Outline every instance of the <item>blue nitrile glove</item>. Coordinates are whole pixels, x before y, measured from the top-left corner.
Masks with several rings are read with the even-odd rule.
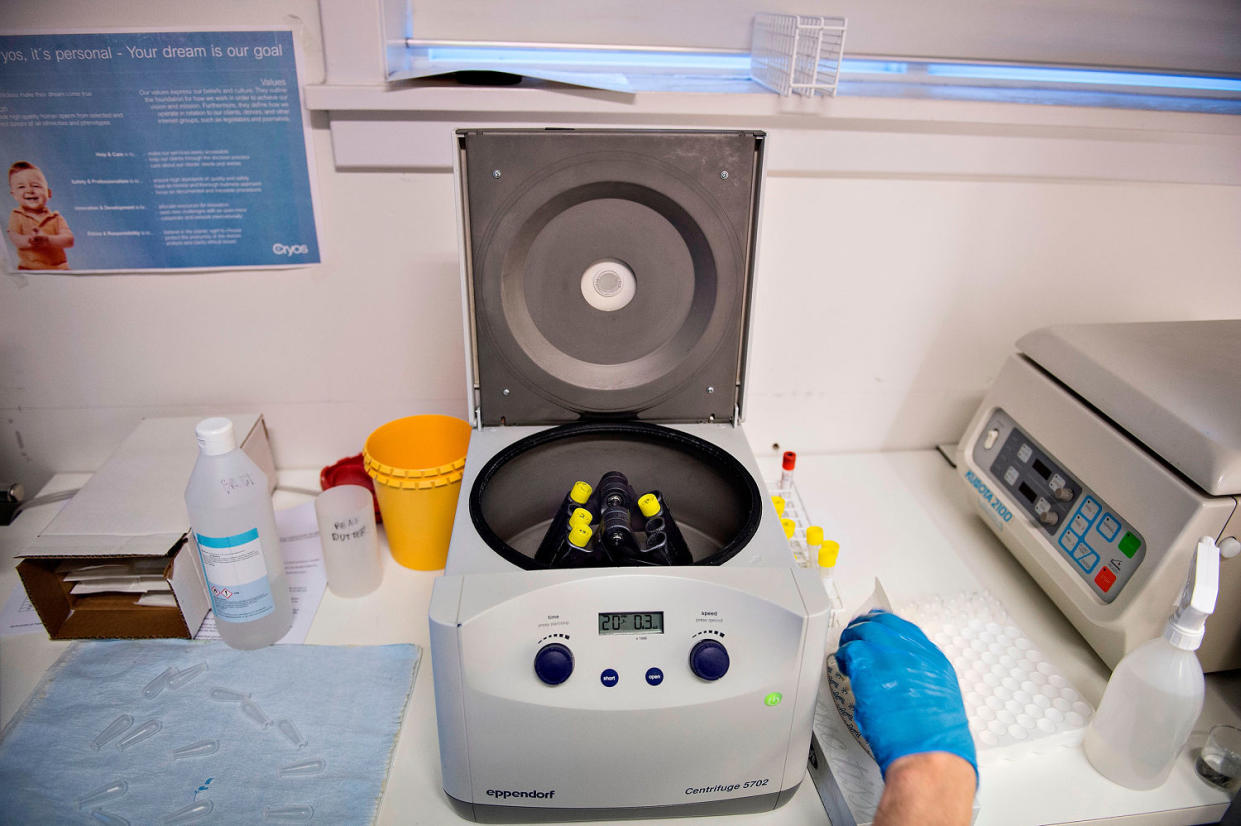
[[[841,672],[849,678],[856,701],[854,715],[857,728],[868,743],[883,774],[895,759],[912,754],[938,751],[953,753],[967,760],[978,772],[975,748],[969,728],[955,671],[945,656],[917,626],[893,614],[877,610],[852,620],[842,633],[836,657]]]

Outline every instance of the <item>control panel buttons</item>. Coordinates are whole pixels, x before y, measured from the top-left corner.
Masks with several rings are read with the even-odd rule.
[[[1110,568],[1104,566],[1095,577],[1094,581],[1101,590],[1106,593],[1116,581],[1117,578]]]
[[[646,682],[653,686],[661,685],[664,679],[664,675],[661,669],[657,667],[652,667],[647,670],[645,676]]]
[[[1085,518],[1092,521],[1099,512],[1100,507],[1097,501],[1091,498],[1088,498],[1082,503],[1080,511]]]
[[[548,685],[558,685],[564,683],[572,673],[574,665],[574,659],[572,653],[568,647],[561,643],[550,643],[539,649],[534,658],[534,669],[537,677],[544,683]]]
[[[1110,514],[1104,516],[1097,527],[1098,532],[1106,539],[1110,542],[1115,539],[1120,526],[1119,522]]]
[[[1024,463],[1028,462],[1033,454],[1033,448],[1027,443],[1023,443],[1017,452],[1017,458]]]
[[[713,639],[703,639],[694,645],[689,655],[689,663],[691,671],[699,678],[708,681],[714,681],[719,679],[727,673],[730,663],[730,659],[727,651],[723,644]]]
[[[607,668],[601,674],[600,679],[602,684],[606,687],[613,687],[618,684],[619,678],[618,672],[615,669]]]

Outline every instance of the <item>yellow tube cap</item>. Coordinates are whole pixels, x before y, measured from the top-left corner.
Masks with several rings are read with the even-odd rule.
[[[838,543],[830,540],[826,540],[820,545],[818,555],[818,563],[820,567],[830,568],[836,565],[840,547]]]
[[[592,486],[584,481],[576,481],[572,487],[570,494],[570,499],[578,504],[585,504],[589,498],[593,490]]]
[[[579,523],[572,528],[568,537],[569,543],[579,548],[584,548],[589,541],[593,534],[593,531],[589,525],[584,525]]]
[[[773,504],[779,517],[782,517],[786,506],[786,502],[784,498],[778,495],[771,497]]]
[[[638,499],[638,505],[640,510],[644,517],[650,518],[658,514],[662,508],[657,497],[652,493],[647,493]]]
[[[785,518],[780,520],[786,537],[790,538],[794,535],[796,528],[796,522],[792,519]]]
[[[824,533],[822,527],[813,525],[806,528],[806,542],[809,547],[818,547],[823,543],[824,537]]]
[[[589,526],[592,521],[592,515],[590,511],[584,508],[579,507],[574,509],[570,517],[569,522],[570,527],[574,527],[580,524]]]

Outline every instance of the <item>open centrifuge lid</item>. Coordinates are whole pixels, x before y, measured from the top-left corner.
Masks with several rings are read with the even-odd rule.
[[[661,422],[733,421],[740,408],[764,135],[758,131],[546,130],[462,130],[458,132],[458,181],[461,194],[465,291],[471,353],[470,371],[477,425],[550,424],[589,419],[635,418]]]

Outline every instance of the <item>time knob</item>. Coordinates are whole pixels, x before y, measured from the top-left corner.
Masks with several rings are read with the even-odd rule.
[[[571,651],[566,645],[559,643],[551,643],[539,649],[534,658],[534,669],[537,677],[544,683],[548,685],[558,685],[566,681],[572,673],[574,665],[574,659]]]

